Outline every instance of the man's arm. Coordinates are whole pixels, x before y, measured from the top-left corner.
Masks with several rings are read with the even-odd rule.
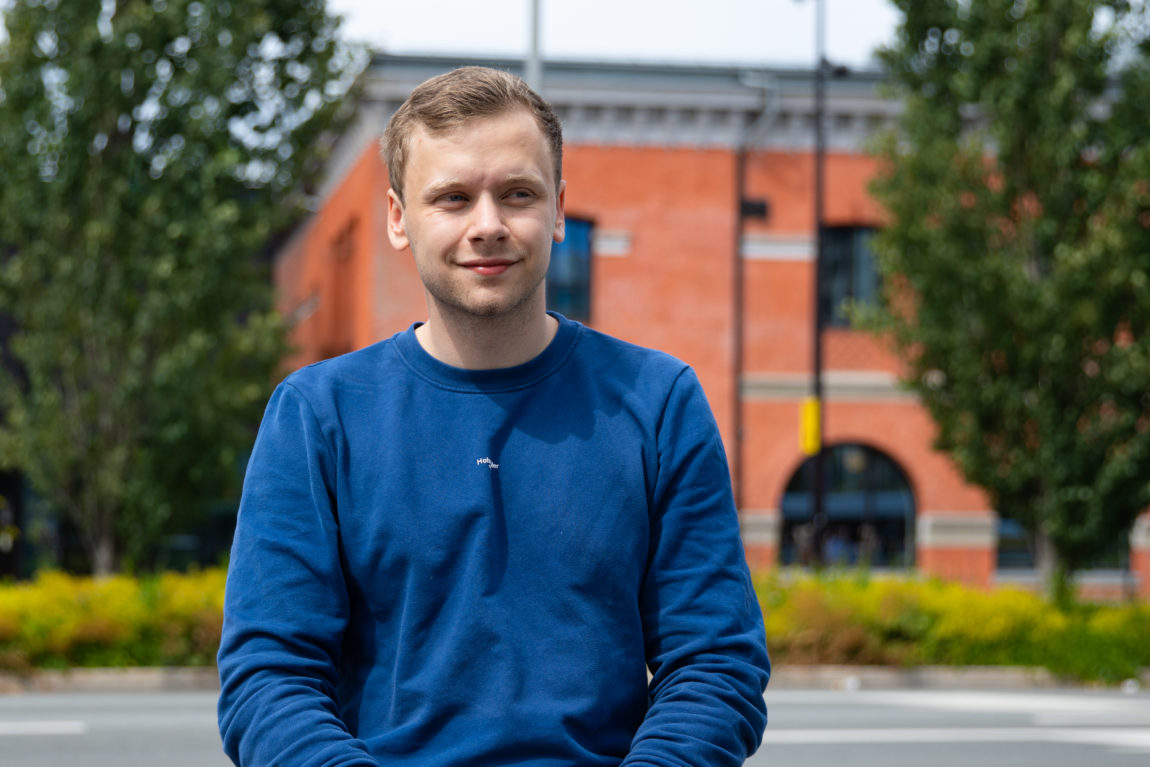
[[[685,370],[673,387],[658,429],[659,468],[651,520],[651,549],[641,599],[647,661],[652,674],[650,708],[622,765],[670,767],[737,767],[758,747],[767,722],[763,695],[770,673],[761,612],[751,584],[739,535],[726,459],[714,419],[693,371]]]
[[[335,692],[339,649],[348,614],[348,599],[340,563],[334,495],[334,456],[309,404],[288,382],[277,388],[268,405],[247,470],[228,574],[222,640],[218,659],[221,684],[219,723],[225,751],[238,766],[291,765],[362,766],[377,765],[362,742],[352,737],[341,720]]]

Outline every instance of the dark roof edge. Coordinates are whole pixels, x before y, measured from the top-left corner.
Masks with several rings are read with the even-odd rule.
[[[667,61],[647,60],[617,60],[594,58],[545,58],[542,63],[544,71],[575,73],[613,73],[679,75],[696,75],[701,73],[719,75],[755,72],[799,79],[813,78],[814,68],[785,64],[776,65],[765,63]],[[487,66],[518,72],[525,70],[525,59],[521,57],[475,54],[399,53],[377,51],[372,54],[371,68],[393,65],[443,68],[473,65]],[[877,81],[884,79],[882,71],[872,66],[850,69],[850,78]]]

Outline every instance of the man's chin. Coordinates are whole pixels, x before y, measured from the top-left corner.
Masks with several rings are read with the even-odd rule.
[[[536,306],[541,314],[545,311],[540,290],[526,292],[497,290],[490,287],[486,289],[459,291],[443,291],[438,294],[429,290],[429,300],[434,301],[444,313],[453,314],[461,319],[468,318],[476,320],[500,320],[534,313]]]
[[[454,302],[450,306],[450,310],[457,315],[462,315],[477,319],[500,319],[516,313],[523,310],[526,302],[512,302],[505,299],[491,297],[486,299],[476,299]]]
[[[493,319],[501,317],[509,313],[508,309],[500,304],[482,304],[464,310],[476,318]]]

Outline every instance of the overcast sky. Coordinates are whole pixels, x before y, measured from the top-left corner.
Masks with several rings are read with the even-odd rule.
[[[815,0],[541,0],[541,47],[544,58],[589,58],[810,66],[814,61]],[[530,0],[329,0],[329,9],[345,15],[344,35],[392,52],[415,53],[456,53],[522,56],[528,50]],[[836,63],[858,66],[865,64],[876,46],[889,42],[900,17],[889,0],[823,0],[826,4],[827,57]]]

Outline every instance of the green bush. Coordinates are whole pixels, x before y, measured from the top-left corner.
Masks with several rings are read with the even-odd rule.
[[[869,576],[864,573],[757,573],[755,583],[764,614],[769,648],[775,664],[992,665],[1043,667],[1068,678],[1115,683],[1150,665],[1150,606],[1143,604],[1109,605],[1083,604],[1061,610],[1033,593],[1009,588],[981,591],[953,583],[915,577]],[[218,568],[187,574],[167,573],[138,580],[124,576],[96,579],[46,572],[29,582],[0,585],[0,670],[23,671],[35,668],[154,666],[162,665],[211,666],[220,638],[225,571]]]
[[[221,568],[186,574],[168,573],[138,580],[123,575],[97,579],[43,571],[33,581],[0,585],[0,670],[21,671],[37,668],[151,666],[162,665],[211,665],[219,642],[225,573]]]
[[[1062,609],[1033,593],[1007,587],[985,592],[953,583],[912,577],[871,577],[864,573],[843,572],[822,574],[769,572],[757,575],[755,584],[764,613],[768,643],[774,662],[789,664],[986,665],[1043,667],[1058,675],[1086,681],[1114,682],[1137,674],[1150,664],[1150,606],[1143,604],[1111,605],[1081,604]]]

